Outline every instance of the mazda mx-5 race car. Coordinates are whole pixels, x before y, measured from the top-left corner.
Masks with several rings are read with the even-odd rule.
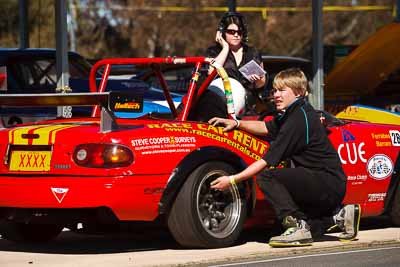
[[[200,99],[207,91],[207,87],[217,74],[216,69],[199,84],[199,69],[209,61],[201,57],[181,58],[104,59],[93,66],[92,75],[99,67],[106,66],[100,88],[96,88],[95,76],[91,75],[91,89],[94,93],[48,94],[40,95],[0,95],[0,105],[17,106],[97,106],[92,117],[49,120],[0,129],[0,212],[2,238],[17,241],[47,241],[53,239],[66,227],[75,230],[79,224],[82,231],[108,225],[117,225],[123,222],[157,222],[165,225],[179,244],[186,247],[212,248],[229,246],[235,243],[244,227],[271,224],[274,219],[273,210],[258,189],[254,179],[250,179],[222,192],[210,189],[210,183],[219,176],[236,173],[260,158],[269,148],[270,144],[268,139],[238,130],[223,132],[221,127],[216,127],[200,121],[193,114],[209,110]],[[336,148],[347,177],[346,203],[360,203],[363,217],[389,214],[395,225],[400,225],[399,151],[400,147],[400,126],[394,125],[341,120],[321,111],[321,121],[325,123],[330,140]],[[109,66],[113,64],[146,64],[150,65],[190,63],[194,65],[192,79],[182,105],[176,109],[172,100],[165,80],[158,68],[154,68],[170,107],[170,113],[152,113],[136,118],[118,118],[114,115],[119,112],[140,112],[143,107],[143,92],[102,92],[107,80]],[[231,89],[222,69],[218,69],[224,78],[225,94],[230,97]],[[291,167],[283,162],[280,167]],[[227,106],[232,105],[228,97]]]

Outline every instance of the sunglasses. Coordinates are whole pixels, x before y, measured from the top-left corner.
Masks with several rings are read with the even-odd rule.
[[[227,33],[231,35],[235,35],[236,33],[240,36],[242,36],[243,32],[242,30],[235,30],[231,29],[227,29],[226,28],[225,33]]]

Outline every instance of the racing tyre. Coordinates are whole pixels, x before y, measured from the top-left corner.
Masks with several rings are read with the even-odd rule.
[[[247,212],[247,208],[244,191],[244,187],[243,183],[224,191],[215,190],[210,188],[210,183],[217,178],[223,175],[228,175],[236,172],[232,166],[223,162],[209,162],[200,166],[191,173],[178,194],[169,214],[167,221],[170,232],[178,243],[185,247],[208,248],[216,248],[230,246],[235,242],[241,233]]]
[[[400,226],[400,184],[399,184],[394,198],[390,215],[392,223],[396,226]]]
[[[64,227],[62,225],[54,224],[35,224],[29,223],[27,224],[23,223],[9,222],[5,222],[2,226],[2,238],[12,241],[17,242],[43,243],[51,240],[55,238],[60,234]]]

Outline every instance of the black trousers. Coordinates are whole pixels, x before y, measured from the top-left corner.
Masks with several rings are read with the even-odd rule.
[[[298,219],[302,219],[309,222],[313,220],[319,220],[322,224],[331,226],[333,222],[332,215],[341,207],[346,188],[345,182],[329,173],[321,171],[310,170],[300,167],[294,168],[286,168],[271,170],[265,170],[257,176],[257,183],[260,189],[264,194],[266,198],[272,205],[276,213],[278,219],[281,223],[283,218],[290,215]]]

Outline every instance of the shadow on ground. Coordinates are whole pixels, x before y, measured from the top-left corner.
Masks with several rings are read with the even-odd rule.
[[[170,234],[166,231],[151,231],[146,229],[146,230],[133,233],[125,233],[125,232],[102,235],[98,234],[82,234],[64,230],[55,240],[42,244],[16,243],[6,240],[0,239],[0,251],[29,252],[40,253],[63,254],[97,254],[114,253],[157,250],[170,249],[178,249],[179,247]]]
[[[176,243],[167,230],[147,229],[131,232],[123,232],[105,235],[83,234],[76,233],[69,231],[64,231],[54,240],[48,243],[40,244],[15,243],[6,240],[0,239],[0,251],[27,252],[57,254],[98,254],[161,250],[169,249],[176,250],[186,250]],[[249,242],[268,243],[271,236],[280,235],[280,231],[279,227],[264,227],[266,228],[245,229],[238,241],[237,246]],[[366,218],[361,221],[360,230],[367,230],[387,228],[392,226],[389,219],[385,217],[378,217],[376,218]],[[316,242],[320,242],[338,240],[337,237],[326,235],[315,239]]]

